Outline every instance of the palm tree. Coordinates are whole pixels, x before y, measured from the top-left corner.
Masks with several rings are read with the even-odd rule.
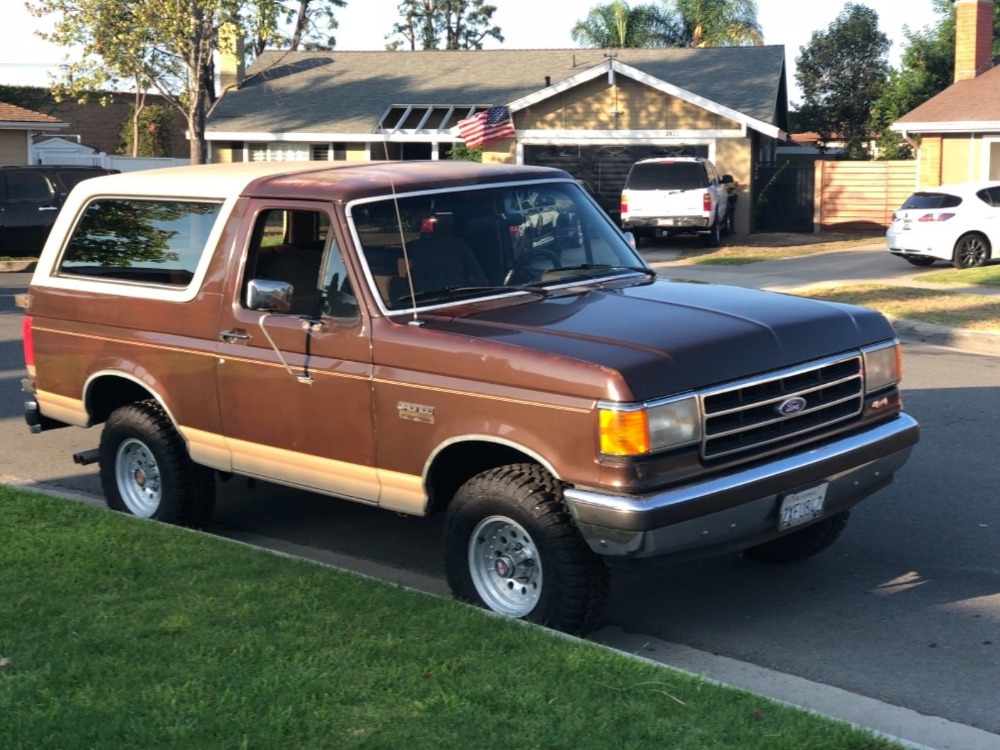
[[[763,33],[757,18],[757,0],[673,0],[674,11],[680,19],[686,46],[703,47],[758,45],[763,44]]]
[[[613,0],[609,3],[593,7],[585,19],[576,23],[570,32],[573,40],[585,47],[620,48],[653,47],[696,47],[758,45],[763,43],[763,34],[757,18],[757,0],[665,0],[661,5],[647,4],[630,7],[625,0]]]
[[[571,30],[571,38],[581,46],[604,48],[629,48],[682,46],[682,30],[677,21],[663,8],[648,4],[631,7],[623,0],[614,0],[610,3],[593,7],[585,19],[576,23]]]

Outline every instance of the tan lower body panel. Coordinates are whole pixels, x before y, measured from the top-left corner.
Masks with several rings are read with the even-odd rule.
[[[222,436],[188,428],[181,428],[192,460],[199,464],[223,471],[227,471],[350,500],[379,506],[386,509],[413,515],[424,515],[426,511],[426,499],[421,476],[398,473],[295,452],[264,445],[228,439]]]
[[[48,418],[71,425],[83,427],[89,426],[89,416],[82,400],[68,397],[45,391],[39,391],[34,395],[41,413]]]

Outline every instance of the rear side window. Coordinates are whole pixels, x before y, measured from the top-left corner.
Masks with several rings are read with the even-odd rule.
[[[901,209],[936,209],[956,207],[962,203],[962,199],[958,196],[945,193],[919,192],[910,196],[903,205]]]
[[[639,190],[679,190],[698,189],[706,186],[705,170],[700,162],[650,162],[633,164],[624,187]]]
[[[988,188],[978,191],[976,194],[978,198],[991,207],[1000,207],[1000,186],[996,187]]]
[[[181,287],[188,286],[205,251],[206,243],[221,209],[221,203],[155,200],[98,199],[87,206],[66,247],[58,267],[58,274]]]
[[[54,198],[54,193],[48,180],[41,172],[31,171],[9,171],[7,175],[8,193],[9,199],[13,201],[45,201]]]
[[[64,170],[57,172],[58,177],[67,192],[80,182],[93,177],[103,175],[109,173],[104,170],[87,170],[81,169],[79,170]]]

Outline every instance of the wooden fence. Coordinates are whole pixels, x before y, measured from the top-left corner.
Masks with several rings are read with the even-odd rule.
[[[813,224],[815,231],[885,230],[891,222],[892,215],[916,188],[916,161],[874,161],[856,162],[816,160],[815,168]]]

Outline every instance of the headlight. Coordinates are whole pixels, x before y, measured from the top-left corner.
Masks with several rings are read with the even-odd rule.
[[[616,456],[636,456],[696,443],[701,439],[701,424],[698,400],[694,395],[679,398],[636,405],[602,403],[598,405],[600,452],[605,455]]]
[[[867,393],[872,393],[897,384],[902,378],[902,361],[901,348],[898,342],[893,342],[862,350],[864,361],[865,389]]]

